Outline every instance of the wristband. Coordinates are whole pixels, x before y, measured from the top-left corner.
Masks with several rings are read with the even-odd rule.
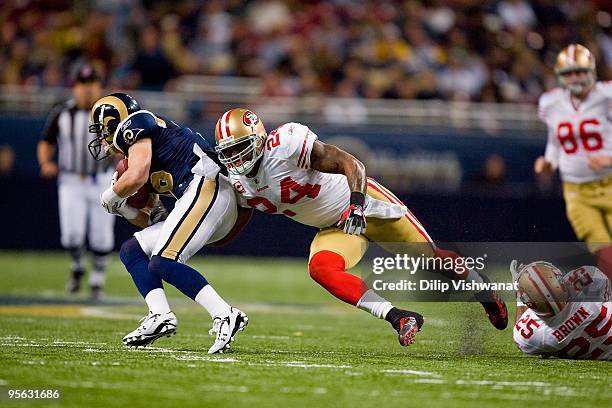
[[[136,218],[139,214],[139,210],[135,208],[128,205],[124,206],[119,209],[120,216],[121,214],[125,219],[130,220],[132,220]]]
[[[351,192],[350,200],[350,204],[358,206],[363,208],[365,203],[365,196],[363,193],[359,192]]]
[[[104,191],[101,196],[101,198],[103,202],[109,204],[113,204],[118,202],[124,199],[125,198],[120,197],[113,189],[114,188],[110,187]]]

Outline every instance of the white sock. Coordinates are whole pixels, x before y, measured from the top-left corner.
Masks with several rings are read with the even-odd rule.
[[[230,305],[222,299],[210,284],[202,288],[195,297],[195,301],[206,309],[213,318],[219,316],[224,316],[229,315],[230,311]]]
[[[393,305],[388,301],[380,296],[371,289],[368,289],[357,303],[357,307],[361,309],[369,312],[377,318],[384,319],[389,311],[393,308]]]
[[[470,269],[466,278],[466,281],[471,281],[479,283],[484,283],[484,281],[482,277],[476,272],[475,271]]]
[[[171,310],[169,305],[163,288],[157,288],[152,290],[146,295],[145,300],[151,313],[156,314],[164,314],[170,312]]]
[[[105,273],[102,271],[97,270],[93,270],[90,275],[89,278],[89,285],[92,286],[98,286],[103,287],[105,282]]]

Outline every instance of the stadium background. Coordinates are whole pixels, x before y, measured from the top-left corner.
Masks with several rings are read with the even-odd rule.
[[[410,349],[401,349],[387,323],[339,302],[309,278],[304,260],[314,231],[278,216],[256,215],[244,234],[228,247],[201,251],[224,255],[195,257],[191,261],[232,304],[249,313],[251,323],[234,344],[232,355],[206,356],[210,321],[200,308],[167,284],[169,299],[180,320],[180,335],[139,350],[126,350],[120,340],[147,310],[117,256],[111,257],[104,302],[91,302],[87,291],[76,297],[67,297],[64,286],[70,258],[60,249],[56,183],[40,179],[34,151],[46,116],[54,103],[70,95],[70,76],[80,63],[90,61],[107,77],[107,91],[126,90],[146,107],[210,136],[217,116],[231,106],[248,106],[260,114],[269,130],[286,121],[300,121],[311,126],[322,139],[342,146],[366,162],[368,172],[398,193],[438,241],[571,241],[575,239],[566,219],[557,178],[533,178],[533,159],[544,151],[545,129],[534,114],[538,94],[556,85],[551,67],[556,52],[569,43],[580,41],[596,54],[599,79],[612,79],[611,5],[609,1],[550,0],[360,1],[270,1],[0,0],[0,212],[3,216],[0,238],[0,405],[9,388],[60,389],[60,401],[38,401],[36,405],[61,407],[241,406],[393,406],[403,402],[422,401],[429,407],[606,407],[610,405],[610,362],[543,359],[522,355],[512,342],[510,330],[493,330],[478,305],[468,302],[402,302],[398,305],[425,314],[428,323]],[[118,221],[117,245],[133,231],[124,221]],[[490,268],[500,276],[508,276],[506,265]],[[514,302],[508,302],[510,316],[514,316]]]
[[[542,92],[556,85],[552,67],[556,53],[569,42],[579,42],[590,48],[597,58],[599,79],[612,77],[612,18],[608,1],[470,1],[205,1],[39,1],[5,1],[0,8],[0,180],[2,187],[1,213],[12,215],[3,220],[4,229],[13,233],[0,235],[0,249],[58,249],[59,241],[55,182],[39,179],[34,149],[50,106],[69,94],[70,77],[76,66],[88,60],[106,77],[106,90],[126,90],[138,98],[146,109],[166,115],[211,137],[215,119],[228,107],[244,104],[260,114],[269,130],[286,121],[300,121],[311,126],[324,141],[338,144],[364,161],[370,174],[395,191],[427,227],[434,239],[446,241],[567,241],[575,239],[566,219],[557,179],[533,177],[532,164],[545,146],[545,128],[535,117],[535,103]],[[314,231],[277,216],[269,217],[258,214],[241,239],[225,248],[204,251],[224,254],[304,256]],[[133,230],[124,222],[118,222],[118,243]],[[277,236],[291,237],[292,245],[278,241]]]

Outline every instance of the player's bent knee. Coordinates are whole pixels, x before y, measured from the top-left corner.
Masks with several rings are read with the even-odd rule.
[[[150,272],[160,277],[162,277],[164,269],[164,264],[163,266],[164,261],[162,257],[158,255],[153,255],[155,256],[152,256],[148,266]]]
[[[165,257],[161,255],[153,255],[149,263],[149,271],[165,280],[168,278],[168,274],[178,262],[169,258]]]
[[[342,256],[334,252],[324,250],[316,253],[311,259],[309,263],[309,273],[312,279],[319,283],[325,280],[325,277],[336,272],[343,272],[345,268],[345,262]]]
[[[120,259],[129,271],[129,266],[142,259],[142,257],[147,258],[138,241],[135,237],[131,237],[131,238],[124,242],[121,247],[119,253]]]

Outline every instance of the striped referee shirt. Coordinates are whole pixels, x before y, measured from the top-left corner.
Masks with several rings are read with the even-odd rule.
[[[44,126],[41,139],[58,147],[58,164],[61,172],[85,175],[95,175],[100,172],[105,172],[115,163],[111,157],[101,161],[94,160],[88,149],[89,142],[95,138],[95,134],[89,133],[90,109],[79,109],[76,105],[74,98],[53,107]]]

